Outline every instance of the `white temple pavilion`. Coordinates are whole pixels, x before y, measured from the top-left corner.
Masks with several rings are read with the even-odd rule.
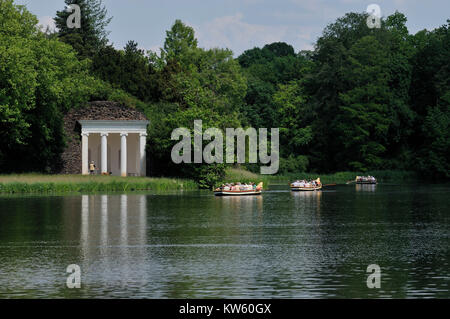
[[[146,176],[146,149],[147,127],[150,121],[142,120],[78,120],[81,127],[81,171],[84,176],[90,174],[89,166],[92,161],[97,169],[96,173],[101,174],[109,174],[117,176]]]

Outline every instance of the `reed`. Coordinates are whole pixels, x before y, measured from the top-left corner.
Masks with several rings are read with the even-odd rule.
[[[100,192],[115,191],[126,192],[147,190],[158,191],[181,190],[193,190],[199,187],[193,180],[169,178],[126,177],[128,178],[109,176],[90,176],[68,175],[52,175],[30,174],[21,174],[19,175],[0,175],[0,193],[19,194],[32,193],[63,193],[86,192]]]

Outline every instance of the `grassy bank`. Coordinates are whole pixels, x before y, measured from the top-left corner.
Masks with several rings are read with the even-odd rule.
[[[192,180],[168,178],[129,177],[125,178],[112,176],[96,176],[62,175],[20,174],[22,175],[0,175],[0,193],[7,194],[38,194],[61,193],[96,192],[116,191],[122,192],[152,190],[153,191],[186,190],[193,190],[198,189],[198,184]],[[303,179],[310,180],[320,177],[323,184],[344,184],[348,181],[353,180],[358,175],[372,175],[376,177],[379,182],[405,182],[418,180],[416,173],[405,171],[372,171],[364,173],[358,172],[340,172],[332,174],[302,173],[283,175],[262,175],[253,173],[244,169],[230,168],[226,172],[226,176],[224,182],[241,182],[245,183],[252,182],[256,183],[263,182],[266,188],[277,184],[286,184],[297,179]]]
[[[0,175],[0,193],[6,194],[23,193],[37,194],[50,193],[96,192],[115,191],[121,191],[119,192],[149,190],[155,191],[176,190],[190,190],[197,189],[198,185],[194,181],[189,180],[166,178],[129,177],[125,178],[112,176],[91,176],[69,175],[51,175],[29,174],[21,175]]]
[[[387,170],[371,171],[363,173],[361,172],[339,172],[332,174],[302,173],[295,173],[283,175],[261,175],[252,173],[243,169],[231,168],[227,170],[225,182],[235,182],[239,181],[244,182],[258,182],[263,181],[265,185],[286,184],[295,180],[300,179],[311,180],[320,177],[323,184],[344,184],[348,181],[354,180],[356,176],[369,175],[375,176],[379,182],[409,182],[418,180],[418,177],[416,173],[408,171],[395,171]]]

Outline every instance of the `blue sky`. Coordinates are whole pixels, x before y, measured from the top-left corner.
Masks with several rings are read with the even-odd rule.
[[[381,8],[383,16],[388,16],[397,10],[406,14],[408,21],[407,25],[411,33],[424,29],[430,30],[445,24],[450,17],[450,0],[380,0],[376,1],[346,0],[222,0],[103,0],[109,14],[113,19],[108,29],[111,33],[109,38],[116,48],[122,48],[128,40],[136,40],[140,47],[147,50],[158,50],[163,44],[166,30],[168,30],[176,19],[180,19],[194,28],[201,47],[226,47],[234,51],[235,57],[247,49],[277,41],[283,41],[293,45],[296,50],[312,49],[315,41],[326,25],[348,12],[364,12],[369,4],[378,4]],[[51,23],[56,11],[64,8],[64,0],[16,0],[16,4],[25,4],[31,12],[35,14],[45,26]]]

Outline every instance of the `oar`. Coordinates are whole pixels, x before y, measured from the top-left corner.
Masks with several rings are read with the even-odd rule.
[[[321,186],[323,187],[333,187],[338,185],[336,184],[327,184],[325,185]]]

